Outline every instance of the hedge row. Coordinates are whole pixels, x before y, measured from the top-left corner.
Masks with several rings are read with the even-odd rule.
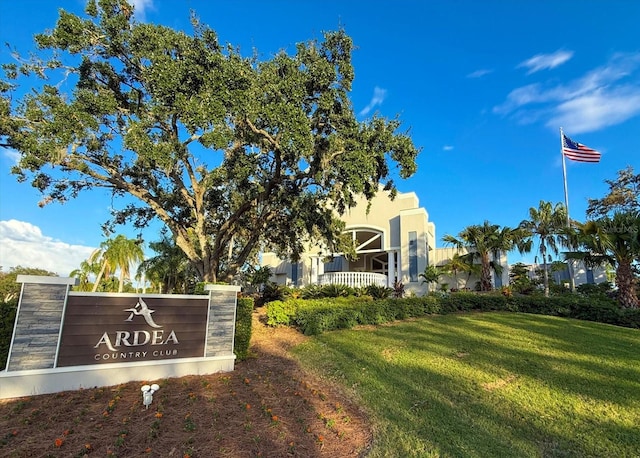
[[[236,354],[237,360],[243,360],[247,358],[249,350],[251,336],[252,334],[252,315],[254,307],[254,302],[253,298],[247,297],[239,297],[237,303],[234,342],[234,353]]]
[[[417,298],[376,300],[357,298],[340,298],[332,299],[276,301],[268,304],[267,309],[268,324],[273,326],[282,325],[294,325],[307,335],[316,335],[326,331],[351,328],[356,325],[379,324],[396,320],[433,314],[444,314],[469,311],[510,311],[549,315],[593,321],[629,327],[640,328],[640,309],[620,309],[614,301],[600,298],[588,298],[575,295],[554,297],[513,296],[509,297],[497,294],[482,294],[461,292],[449,295],[431,295]]]
[[[0,370],[4,370],[8,355],[9,347],[10,347],[14,324],[17,310],[15,302],[11,303],[0,302]]]

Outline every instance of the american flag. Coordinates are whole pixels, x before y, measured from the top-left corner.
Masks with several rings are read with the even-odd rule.
[[[575,142],[562,133],[562,148],[564,156],[574,161],[596,163],[600,162],[601,153],[580,143]]]

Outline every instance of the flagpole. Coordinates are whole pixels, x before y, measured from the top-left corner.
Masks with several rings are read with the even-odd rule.
[[[561,146],[560,150],[562,158],[563,179],[564,185],[565,206],[567,218],[567,227],[571,226],[570,225],[569,208],[568,197],[568,191],[566,173],[566,166],[565,155],[563,150],[564,146],[563,139],[563,130],[560,126],[560,140]]]
[[[571,228],[569,212],[568,191],[566,173],[566,163],[564,151],[564,143],[563,138],[564,136],[562,127],[560,127],[560,138],[561,148],[560,150],[562,158],[563,179],[564,187],[565,201],[565,205],[567,220],[567,228]],[[575,283],[573,274],[572,261],[567,259],[567,266],[569,273],[570,281],[570,285],[571,291],[575,291]]]

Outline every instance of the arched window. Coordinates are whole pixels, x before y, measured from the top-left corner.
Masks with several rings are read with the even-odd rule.
[[[352,228],[344,232],[346,233],[350,233],[355,243],[357,253],[373,253],[383,251],[383,233],[382,231],[370,228]]]

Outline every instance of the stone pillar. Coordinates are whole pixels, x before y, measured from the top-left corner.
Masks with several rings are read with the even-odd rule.
[[[42,276],[18,275],[16,281],[23,284],[16,316],[16,321],[6,367],[8,371],[54,368],[57,354],[58,343],[62,325],[64,309],[70,286],[76,284],[78,280],[74,278],[69,278]]]
[[[237,299],[237,293],[241,290],[240,286],[222,285],[215,285],[209,284],[205,286],[205,290],[209,292],[209,311],[205,350],[205,357],[233,355],[234,336]]]

